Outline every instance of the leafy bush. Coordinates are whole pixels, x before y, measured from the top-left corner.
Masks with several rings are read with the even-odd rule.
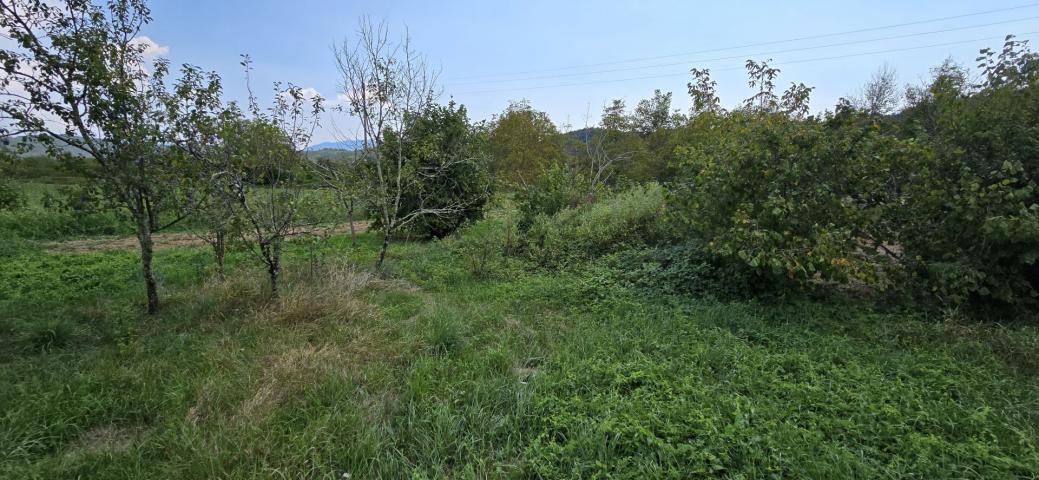
[[[461,261],[459,266],[474,277],[483,279],[494,278],[501,278],[511,267],[518,266],[516,254],[521,237],[512,214],[499,218],[487,218],[466,226],[444,242],[449,248],[455,258]]]
[[[403,149],[405,160],[402,168],[411,171],[401,175],[406,179],[414,179],[403,190],[398,206],[402,218],[414,212],[430,211],[419,216],[407,226],[408,233],[424,238],[444,238],[466,223],[480,218],[490,193],[492,182],[489,171],[488,160],[483,152],[482,140],[470,124],[464,107],[456,107],[453,103],[446,106],[433,105],[414,117],[401,138],[389,131],[385,141],[380,147],[391,159],[399,149]],[[375,227],[381,226],[377,219]]]
[[[680,295],[698,297],[733,298],[746,297],[748,292],[761,290],[746,287],[753,284],[757,278],[752,270],[739,263],[726,262],[708,251],[701,240],[689,239],[682,242],[654,247],[623,250],[604,257],[604,263],[617,283],[623,286],[654,294]]]
[[[59,203],[56,198],[46,198],[46,202],[54,206],[59,206],[61,210],[78,214],[91,214],[100,212],[110,206],[99,190],[91,185],[72,185],[59,188],[59,191],[65,199]]]
[[[467,235],[460,236],[454,243],[454,249],[464,260],[471,274],[476,277],[483,278],[490,277],[503,258],[503,236],[496,231],[487,232],[471,232]]]
[[[931,85],[918,95],[922,98],[904,113],[903,130],[925,140],[935,153],[912,178],[899,241],[905,247],[905,259],[942,303],[953,306],[969,301],[1006,304],[1035,305],[1039,296],[1039,163],[1039,56],[1022,50],[1022,44],[1010,39],[1000,54],[983,49],[980,59],[986,75],[979,89],[970,90],[966,71],[947,65],[938,70]]]
[[[748,106],[729,112],[711,107],[680,128],[672,203],[678,218],[688,227],[687,236],[705,239],[705,250],[733,265],[741,264],[757,274],[756,284],[767,289],[828,283],[863,283],[881,288],[897,284],[903,290],[923,289],[945,307],[973,304],[1034,305],[1039,299],[1039,146],[1039,56],[1026,50],[1024,43],[1009,38],[1002,51],[983,50],[979,59],[984,75],[980,84],[972,85],[967,71],[948,62],[937,69],[931,85],[908,90],[909,107],[886,119],[863,112],[844,102],[821,118],[804,118],[788,109]],[[691,94],[713,95],[713,89],[691,84]]]
[[[696,141],[678,148],[680,177],[672,199],[680,219],[690,228],[691,234],[705,239],[707,251],[724,259],[742,264],[757,273],[766,288],[806,284],[817,280],[842,281],[854,280],[885,286],[893,263],[883,249],[891,235],[884,221],[898,205],[898,188],[890,182],[908,175],[917,158],[925,155],[917,145],[881,133],[874,124],[845,108],[825,118],[800,120],[783,113],[737,111],[732,113],[700,115],[688,128],[697,132]]]
[[[567,208],[576,208],[593,200],[601,191],[597,192],[583,175],[568,171],[562,164],[553,164],[539,175],[532,184],[525,186],[515,194],[517,206],[519,213],[518,227],[522,230],[528,229],[533,223],[535,218],[539,215],[551,216]]]
[[[552,164],[562,161],[565,157],[563,142],[558,130],[546,113],[533,109],[527,101],[512,102],[501,115],[496,115],[487,126],[488,149],[493,159],[493,167],[495,175],[504,185],[522,185]]]
[[[659,219],[664,207],[664,191],[660,185],[652,183],[642,186],[637,186],[596,203],[577,208],[564,209],[551,216],[540,214],[535,217],[525,236],[523,249],[527,258],[544,267],[559,268],[614,252],[627,245],[643,244],[659,236]]]
[[[14,210],[22,207],[25,205],[25,201],[24,197],[21,193],[11,182],[5,181],[0,181],[0,211],[7,210]]]

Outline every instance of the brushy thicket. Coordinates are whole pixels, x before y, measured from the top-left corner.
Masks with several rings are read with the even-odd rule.
[[[926,153],[909,142],[882,134],[872,122],[862,121],[855,112],[843,110],[825,119],[796,120],[780,113],[735,112],[722,115],[707,114],[697,119],[691,127],[704,134],[697,142],[679,149],[679,167],[685,176],[675,184],[673,198],[677,215],[692,235],[703,239],[705,248],[717,257],[747,265],[777,289],[786,284],[803,284],[816,280],[844,282],[855,280],[884,288],[890,281],[893,260],[882,248],[894,239],[884,235],[885,217],[901,206],[888,184],[892,179],[912,176],[914,161]]]
[[[548,268],[560,268],[573,265],[611,253],[625,247],[652,243],[659,234],[660,225],[658,221],[664,210],[664,189],[659,185],[653,183],[634,187],[595,203],[559,211],[551,215],[537,214],[526,231],[521,248],[525,257],[536,264]]]
[[[570,172],[563,166],[559,164],[552,164],[543,172],[535,178],[533,182],[516,192],[518,215],[517,226],[524,231],[530,227],[538,216],[550,216],[569,208],[575,208],[586,203],[603,193],[603,186],[593,187],[585,177],[577,172]]]
[[[663,189],[654,183],[610,195],[604,185],[592,185],[571,167],[553,166],[516,195],[524,255],[536,265],[556,269],[610,254],[614,266],[637,283],[633,270],[652,278],[665,274],[670,280],[652,280],[680,292],[773,296],[837,285],[861,291],[898,292],[902,300],[919,301],[946,309],[985,307],[1028,309],[1039,303],[1039,151],[1034,140],[1039,137],[1039,57],[1011,38],[1001,53],[982,51],[983,82],[972,86],[964,69],[946,64],[935,70],[931,84],[910,91],[910,104],[897,114],[884,116],[862,110],[843,100],[832,112],[806,118],[789,91],[781,99],[767,90],[737,110],[709,109],[660,129],[674,146]]]
[[[1039,58],[1033,53],[1020,50],[1020,42],[1010,41],[999,54],[984,50],[980,59],[985,75],[981,86],[971,86],[967,71],[944,66],[919,103],[903,113],[900,135],[920,139],[932,152],[907,183],[906,215],[897,239],[905,248],[905,258],[941,301],[954,304],[969,301],[994,301],[1035,307],[1039,294],[1039,146]]]

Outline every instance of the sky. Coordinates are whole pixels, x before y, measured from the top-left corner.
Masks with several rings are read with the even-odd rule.
[[[657,89],[674,92],[674,108],[689,109],[687,85],[690,68],[711,68],[724,107],[736,105],[750,94],[743,65],[746,59],[769,60],[782,71],[777,83],[781,90],[793,82],[812,85],[812,112],[832,108],[839,98],[856,94],[872,73],[885,64],[895,69],[901,84],[920,84],[946,57],[971,67],[980,48],[1002,46],[1004,34],[1017,34],[1020,39],[1039,38],[1039,3],[1025,0],[965,1],[961,0],[785,1],[504,1],[442,0],[438,1],[300,0],[151,0],[153,20],[142,33],[155,43],[153,48],[175,64],[190,63],[222,74],[227,99],[244,100],[246,83],[239,63],[241,53],[253,58],[252,87],[261,93],[276,80],[312,89],[333,103],[341,90],[331,46],[355,37],[361,16],[387,22],[394,35],[410,34],[414,46],[439,70],[444,102],[451,100],[465,105],[473,121],[485,120],[504,110],[510,101],[528,100],[535,109],[546,111],[558,126],[577,128],[595,124],[604,105],[619,97],[631,107]],[[343,113],[326,113],[313,143],[348,138],[356,123]]]

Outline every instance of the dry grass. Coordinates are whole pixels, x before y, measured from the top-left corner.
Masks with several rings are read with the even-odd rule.
[[[363,292],[377,283],[375,276],[369,271],[350,264],[336,262],[323,265],[314,273],[287,272],[286,280],[289,286],[279,297],[272,308],[265,310],[262,314],[277,322],[292,324],[311,322],[324,319],[349,320],[362,316],[370,317],[375,315],[374,308],[363,299]]]
[[[363,408],[374,420],[388,412],[397,398],[392,391],[365,392],[364,369],[380,361],[395,364],[401,358],[421,349],[419,341],[406,334],[409,323],[383,318],[371,301],[371,295],[383,290],[415,290],[414,285],[379,278],[366,268],[343,262],[330,262],[313,268],[309,266],[284,270],[279,298],[270,299],[265,276],[260,271],[212,279],[197,288],[183,293],[178,302],[187,305],[206,305],[209,327],[216,328],[235,322],[260,333],[261,350],[246,356],[227,354],[241,349],[241,339],[233,335],[214,347],[213,358],[221,358],[220,364],[239,373],[248,394],[231,405],[213,397],[212,391],[221,389],[219,385],[207,382],[200,386],[195,403],[184,419],[193,426],[210,420],[229,421],[233,426],[259,425],[273,413],[303,396],[307,391],[335,379],[356,384]]]
[[[236,420],[251,423],[265,416],[288,400],[298,395],[310,387],[319,383],[326,375],[338,374],[343,363],[341,353],[338,349],[327,345],[323,346],[306,345],[299,348],[294,348],[271,357],[264,369],[261,383],[254,395],[243,402],[235,416]]]
[[[73,443],[66,455],[72,455],[92,453],[110,453],[126,451],[135,443],[139,441],[145,433],[145,428],[138,426],[127,426],[103,425],[84,432],[77,441]]]

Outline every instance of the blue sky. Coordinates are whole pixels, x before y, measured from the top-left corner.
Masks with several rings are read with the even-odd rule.
[[[238,55],[246,52],[254,58],[253,88],[261,92],[276,79],[316,90],[326,98],[335,99],[338,81],[330,46],[355,33],[361,15],[386,21],[397,34],[407,28],[417,49],[440,68],[444,97],[466,105],[473,120],[486,119],[503,110],[510,100],[528,99],[534,107],[548,112],[556,123],[583,127],[589,114],[594,124],[604,103],[622,97],[630,107],[657,89],[674,92],[676,108],[688,108],[686,85],[690,67],[712,68],[724,105],[732,105],[748,95],[742,64],[746,58],[771,59],[782,70],[779,85],[800,81],[814,87],[812,108],[816,112],[832,106],[838,98],[855,93],[874,71],[885,62],[897,70],[900,83],[918,83],[947,56],[971,66],[980,47],[1001,45],[1003,34],[1039,31],[1039,3],[1025,0],[965,1],[908,1],[830,2],[801,0],[777,2],[609,1],[396,1],[152,0],[154,21],[143,33],[168,50],[167,56],[173,63],[192,63],[222,74],[228,99],[242,99],[244,86]],[[732,49],[728,47],[836,33],[1012,8],[1022,8],[850,34]],[[350,132],[352,122],[344,116],[328,114],[323,122]],[[315,142],[330,140],[334,136],[329,127],[317,132]],[[668,56],[630,63],[626,60]],[[1034,32],[1020,38],[1039,38]]]

